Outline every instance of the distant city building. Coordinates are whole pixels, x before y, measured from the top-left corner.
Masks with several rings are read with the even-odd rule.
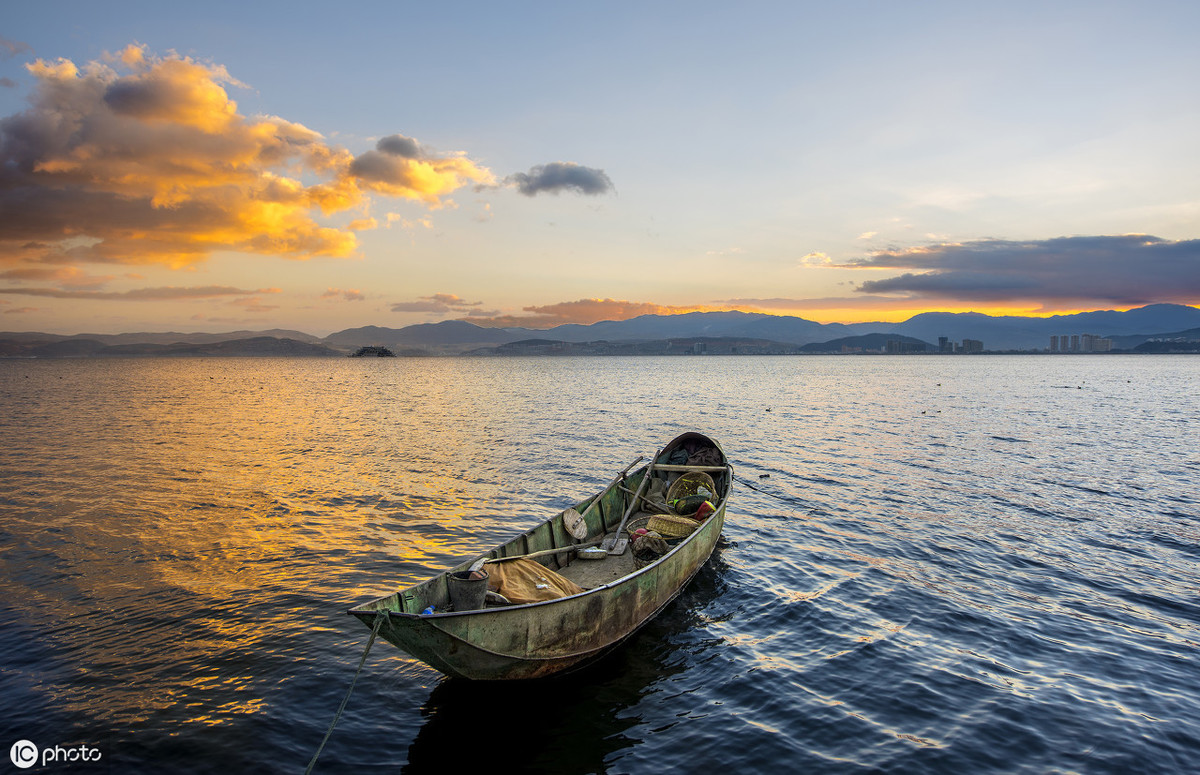
[[[902,354],[924,352],[926,351],[926,344],[918,342],[906,342],[899,340],[887,340],[885,348],[885,352],[889,354]]]
[[[975,353],[983,351],[983,342],[978,340],[964,339],[961,344],[955,343],[945,336],[940,336],[938,339],[938,347],[937,351],[940,353]]]
[[[1112,348],[1112,340],[1091,334],[1084,334],[1080,335],[1050,336],[1050,353],[1087,353],[1110,352]]]

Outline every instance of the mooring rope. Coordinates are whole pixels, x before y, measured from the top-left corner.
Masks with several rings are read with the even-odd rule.
[[[310,775],[317,761],[347,705],[356,683],[365,663],[368,654],[374,642],[382,623],[387,619],[387,612],[381,609],[377,614],[369,639],[349,688],[339,708],[320,745],[305,770],[305,775]]]
[[[805,507],[811,514],[819,512],[819,508],[812,505],[814,504],[797,497],[779,494],[768,491],[756,486],[752,483],[739,476],[735,476],[735,481],[769,497],[785,502]]]

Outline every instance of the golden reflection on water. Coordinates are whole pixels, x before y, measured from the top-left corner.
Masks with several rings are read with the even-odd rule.
[[[4,591],[34,600],[32,624],[75,669],[45,688],[57,707],[92,718],[113,718],[130,725],[163,713],[179,724],[221,724],[266,707],[263,678],[251,668],[230,669],[230,665],[287,650],[286,633],[323,626],[310,618],[320,609],[328,627],[341,625],[332,618],[357,601],[392,591],[480,547],[480,527],[501,531],[505,508],[520,491],[510,460],[497,459],[481,443],[516,405],[489,394],[489,386],[453,378],[454,364],[415,363],[331,363],[324,369],[303,361],[146,361],[30,364],[39,399],[37,416],[13,417],[13,445],[62,489],[54,493],[27,492],[23,523],[13,526],[30,551],[51,554],[58,571]]]
[[[996,358],[982,359],[704,359],[707,379],[697,379],[696,359],[656,359],[341,361],[192,360],[0,362],[0,463],[0,641],[13,656],[0,675],[38,725],[68,718],[78,731],[167,740],[147,756],[157,763],[212,744],[262,739],[276,766],[328,722],[367,638],[343,610],[473,554],[589,494],[637,455],[695,424],[719,437],[745,477],[786,498],[784,502],[738,487],[726,530],[729,562],[710,566],[675,607],[618,664],[638,675],[632,701],[613,712],[607,671],[576,735],[563,735],[565,760],[580,772],[699,749],[749,717],[762,756],[861,754],[883,770],[912,763],[885,753],[893,745],[979,750],[1011,732],[1037,743],[1040,720],[1075,717],[1140,761],[1188,731],[1186,655],[1196,640],[1189,618],[1195,572],[1187,554],[1194,501],[1185,488],[1196,368],[1193,360]],[[395,759],[422,732],[433,763],[478,716],[478,703],[415,706],[439,678],[395,650],[374,650],[375,682],[360,681],[355,697],[373,709],[338,729],[394,743]],[[1081,393],[1052,387],[1086,369],[1090,412],[1079,412]],[[668,701],[696,700],[709,719],[681,722]],[[604,741],[589,770],[567,748],[597,738]],[[1101,381],[1115,367],[1138,370],[1140,390]],[[848,719],[855,733],[845,749],[825,732]],[[709,750],[732,761],[747,751],[737,740]],[[997,710],[1033,721],[996,727]],[[594,722],[608,713],[620,719],[596,736]],[[1059,757],[1052,766],[1071,771],[1088,763]]]

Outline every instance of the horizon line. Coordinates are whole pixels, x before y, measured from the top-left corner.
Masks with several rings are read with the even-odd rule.
[[[266,331],[290,331],[322,340],[341,332],[364,328],[379,328],[393,330],[455,322],[467,323],[484,330],[513,330],[550,331],[563,326],[573,325],[584,328],[605,323],[618,323],[650,317],[675,317],[697,314],[732,313],[796,319],[822,326],[901,325],[919,316],[932,314],[961,315],[977,315],[989,318],[1024,318],[1044,320],[1056,317],[1070,317],[1078,315],[1107,312],[1122,313],[1159,306],[1184,307],[1200,310],[1200,304],[1183,304],[1175,302],[1153,302],[1125,308],[1106,308],[1039,314],[996,314],[974,311],[953,311],[938,309],[925,310],[898,321],[865,320],[846,323],[837,321],[824,322],[804,317],[798,314],[775,313],[758,310],[730,309],[695,310],[647,313],[624,318],[604,319],[585,323],[576,321],[547,321],[545,326],[519,325],[483,325],[468,318],[453,318],[396,326],[388,326],[371,323],[334,330],[322,335],[283,325],[270,325],[264,328],[239,328],[224,330],[145,330],[108,333],[82,331],[70,334],[44,330],[0,331],[0,336],[7,334],[31,335],[43,334],[73,338],[91,335],[100,336],[125,336],[139,334],[225,334],[242,332],[260,334]]]

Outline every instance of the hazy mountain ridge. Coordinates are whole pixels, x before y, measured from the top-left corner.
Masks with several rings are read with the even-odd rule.
[[[67,338],[50,342],[15,343],[0,336],[0,356],[50,358],[98,357],[342,357],[345,353],[316,343],[272,336],[264,336],[203,342],[174,342],[170,344],[161,344],[154,342],[127,343],[110,345],[94,339],[80,338]]]
[[[346,329],[322,338],[300,332],[281,329],[219,333],[150,333],[57,335],[32,332],[0,332],[0,357],[86,357],[128,355],[345,355],[362,346],[384,346],[411,354],[450,354],[477,351],[531,339],[570,343],[659,343],[658,347],[674,347],[669,340],[706,338],[763,342],[799,347],[870,335],[909,337],[934,345],[943,336],[956,343],[966,338],[982,341],[986,350],[1046,350],[1051,335],[1077,335],[1088,333],[1113,339],[1113,348],[1130,349],[1152,339],[1195,338],[1200,327],[1200,309],[1178,304],[1157,304],[1126,311],[1095,311],[1043,318],[943,312],[922,313],[900,323],[823,324],[797,317],[741,312],[697,312],[678,315],[647,315],[621,321],[604,321],[589,325],[566,324],[543,330],[520,328],[484,328],[466,321],[454,320],[395,328],[368,326]]]
[[[797,354],[801,352],[799,346],[770,341],[740,337],[678,337],[670,339],[650,340],[597,340],[577,342],[539,338],[521,340],[496,346],[479,348],[469,351],[469,355],[494,357],[517,356],[636,355],[651,356],[684,355],[704,354],[708,355]]]
[[[263,337],[286,339],[309,343],[317,343],[323,341],[319,337],[299,331],[280,329],[255,331],[243,330],[220,333],[145,332],[114,334],[101,334],[85,333],[65,335],[31,332],[0,332],[0,341],[43,344],[68,340],[89,340],[105,345],[142,344],[202,344]]]
[[[331,334],[320,341],[326,345],[338,347],[355,347],[366,345],[387,345],[430,346],[476,344],[502,344],[530,337],[526,335],[545,332],[532,332],[521,329],[506,329],[484,328],[464,321],[451,320],[430,324],[418,324],[398,329],[375,326],[368,326],[348,329]]]
[[[1178,333],[1200,325],[1200,309],[1184,305],[1157,304],[1126,311],[1097,311],[1053,316],[1046,318],[1011,316],[990,316],[979,313],[954,313],[936,312],[922,313],[894,326],[891,331],[935,342],[939,336],[946,336],[954,341],[969,338],[983,341],[986,349],[995,350],[1018,349],[1046,349],[1051,335],[1076,335],[1088,333],[1113,339],[1116,347],[1116,337],[1143,336],[1147,338],[1170,335],[1162,332]]]

